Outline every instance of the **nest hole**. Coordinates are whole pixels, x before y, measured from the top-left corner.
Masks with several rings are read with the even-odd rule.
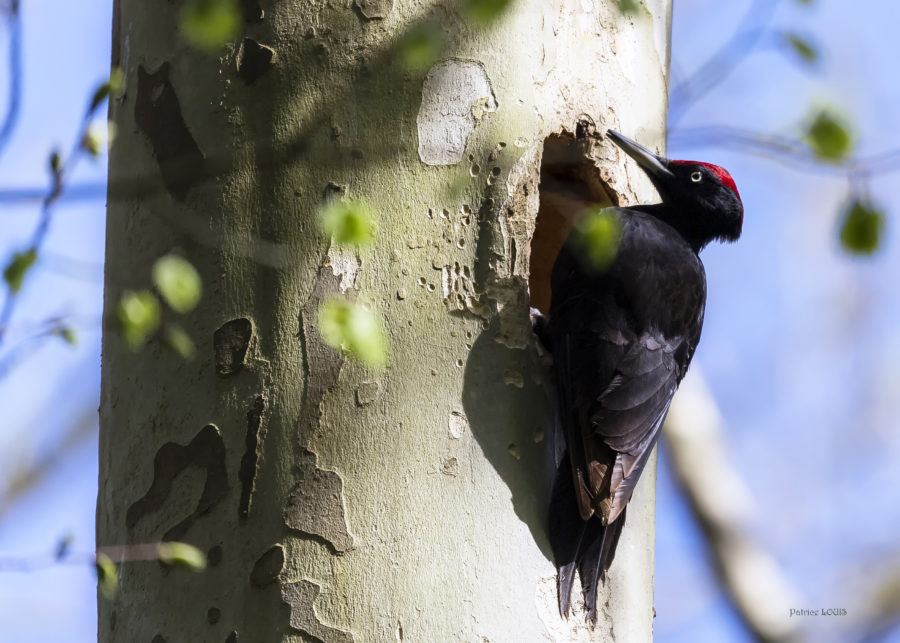
[[[547,137],[544,142],[540,169],[539,208],[530,248],[529,284],[531,307],[539,309],[545,315],[549,313],[551,296],[551,276],[553,265],[564,243],[575,225],[591,210],[617,205],[618,200],[614,191],[605,183],[591,153],[598,147],[600,138],[592,122],[580,120],[574,134],[567,131]]]

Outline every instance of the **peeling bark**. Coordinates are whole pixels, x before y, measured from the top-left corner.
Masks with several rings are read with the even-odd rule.
[[[290,605],[291,610],[290,623],[292,628],[314,637],[324,643],[353,643],[354,639],[353,635],[349,632],[330,627],[321,622],[316,613],[314,603],[321,591],[321,586],[305,580],[286,584],[282,590],[283,599]]]
[[[318,536],[325,540],[335,552],[342,553],[353,547],[353,539],[348,530],[344,509],[343,484],[341,477],[334,472],[317,468],[315,455],[309,452],[303,452],[300,457],[297,467],[299,481],[290,494],[285,511],[285,523],[289,527],[305,534]]]

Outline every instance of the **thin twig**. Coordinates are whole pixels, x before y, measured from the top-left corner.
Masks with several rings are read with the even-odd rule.
[[[11,0],[8,10],[9,54],[9,103],[6,114],[0,129],[0,155],[9,142],[18,121],[21,109],[22,79],[22,32],[20,6],[20,0]]]
[[[837,162],[824,162],[814,155],[808,145],[797,139],[725,126],[710,126],[671,131],[669,135],[669,145],[676,144],[694,147],[711,147],[732,148],[747,152],[807,171],[821,174],[868,175],[886,174],[900,170],[900,147],[865,157],[851,157]]]
[[[65,189],[65,182],[74,170],[84,153],[84,141],[91,123],[91,120],[99,105],[92,103],[85,112],[77,137],[69,154],[57,168],[53,168],[50,188],[43,200],[39,219],[31,238],[29,250],[38,255],[51,225],[55,205],[62,195]],[[8,288],[6,298],[0,313],[0,346],[4,343],[6,329],[13,315],[18,299],[17,293]]]
[[[696,72],[683,81],[673,86],[670,95],[668,120],[670,125],[674,125],[697,100],[721,82],[736,69],[738,65],[752,53],[767,32],[779,0],[755,0],[739,22],[741,26],[724,45],[719,48]]]

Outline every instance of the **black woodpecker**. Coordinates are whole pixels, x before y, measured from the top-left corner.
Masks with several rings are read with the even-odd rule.
[[[598,216],[614,217],[617,241],[614,258],[600,269],[586,257],[584,240],[578,228],[569,236],[552,269],[550,315],[539,333],[553,355],[560,422],[567,448],[556,476],[549,514],[549,532],[558,572],[559,611],[568,617],[575,570],[579,571],[588,619],[596,624],[598,584],[610,567],[625,520],[626,507],[657,439],[675,391],[686,372],[700,338],[706,298],[705,270],[697,253],[712,240],[736,241],[742,231],[743,207],[735,183],[726,170],[708,163],[667,160],[610,129],[606,135],[638,163],[657,189],[662,203],[602,210]]]

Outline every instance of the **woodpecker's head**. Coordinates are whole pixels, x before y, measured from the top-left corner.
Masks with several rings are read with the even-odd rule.
[[[743,220],[743,206],[735,183],[726,169],[704,162],[668,160],[655,154],[648,149],[612,130],[607,130],[607,136],[637,162],[655,186],[664,204],[669,206],[666,219],[689,241],[701,247],[713,239],[735,241],[740,237]]]

